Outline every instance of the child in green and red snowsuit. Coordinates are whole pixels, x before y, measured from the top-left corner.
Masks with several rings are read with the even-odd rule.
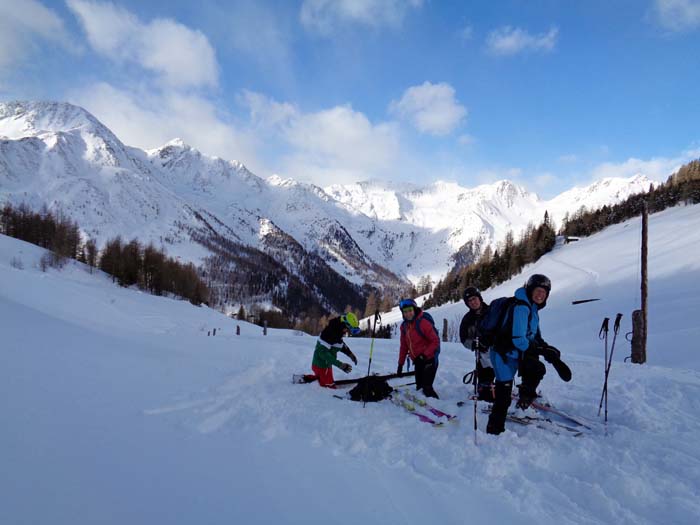
[[[333,364],[348,374],[352,370],[352,366],[337,359],[338,351],[348,356],[357,365],[357,358],[343,341],[343,337],[349,333],[355,335],[359,333],[359,322],[352,312],[347,314],[331,319],[320,335],[313,354],[312,369],[321,386],[335,388],[332,370]]]

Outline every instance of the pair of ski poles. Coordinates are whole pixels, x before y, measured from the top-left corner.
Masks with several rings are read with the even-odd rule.
[[[605,369],[604,384],[598,411],[598,415],[599,417],[604,403],[605,407],[605,413],[604,420],[607,425],[608,413],[608,380],[612,362],[615,345],[620,326],[620,322],[623,314],[619,312],[616,316],[613,329],[614,333],[609,356],[608,355],[608,343],[609,321],[608,317],[604,318],[599,334],[599,339],[604,339],[605,345],[605,359],[604,363]]]

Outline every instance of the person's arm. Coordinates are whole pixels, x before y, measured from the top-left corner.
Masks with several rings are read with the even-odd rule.
[[[473,345],[473,338],[471,338],[469,332],[470,325],[469,312],[463,316],[460,324],[459,331],[460,340],[464,347],[470,350],[474,350]]]
[[[528,325],[530,316],[530,307],[524,304],[516,304],[513,309],[512,338],[512,342],[514,347],[521,352],[524,352],[528,350],[530,342],[527,338]]]
[[[353,361],[356,366],[358,362],[357,359],[355,355],[344,342],[343,345],[339,352],[341,352],[348,357]]]
[[[401,373],[406,359],[408,348],[408,344],[406,340],[408,336],[403,329],[401,331],[399,356],[397,369],[397,373]]]

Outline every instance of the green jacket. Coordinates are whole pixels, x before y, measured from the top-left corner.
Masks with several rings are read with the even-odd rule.
[[[315,350],[313,356],[312,365],[322,368],[330,368],[333,364],[337,367],[342,363],[337,358],[337,353],[342,348],[342,344],[338,345],[331,345],[319,339],[316,344]]]

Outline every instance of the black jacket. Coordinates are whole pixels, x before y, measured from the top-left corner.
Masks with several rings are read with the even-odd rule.
[[[482,303],[482,306],[478,312],[470,309],[463,317],[460,326],[459,334],[460,340],[465,347],[472,350],[473,340],[477,338],[478,334],[478,321],[484,317],[488,311],[489,307],[488,303]],[[485,351],[489,349],[484,345],[480,344],[480,350]]]
[[[320,339],[332,346],[334,345],[342,347],[344,343],[343,338],[343,333],[346,325],[341,321],[340,317],[335,317],[329,321],[327,325],[320,334]]]

